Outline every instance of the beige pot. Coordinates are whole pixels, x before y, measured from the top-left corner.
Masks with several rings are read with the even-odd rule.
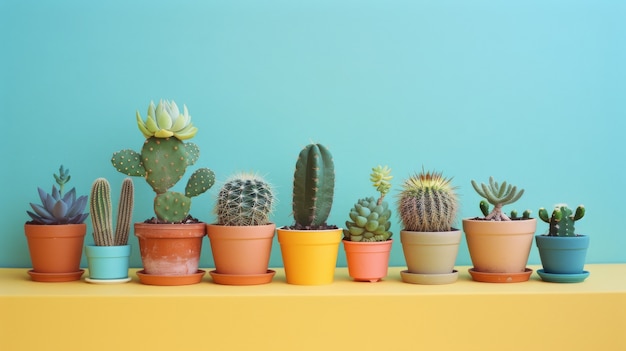
[[[425,232],[401,231],[401,241],[408,270],[410,273],[423,274],[448,274],[453,272],[458,252],[461,236],[461,230],[456,230],[445,232]]]
[[[490,273],[517,273],[526,271],[526,267],[536,228],[536,219],[501,221],[492,221],[469,219],[463,219],[463,226],[470,255],[475,271]]]

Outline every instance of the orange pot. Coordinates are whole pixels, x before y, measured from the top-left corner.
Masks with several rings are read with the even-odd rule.
[[[347,263],[349,274],[355,281],[363,281],[376,282],[387,276],[390,253],[393,239],[381,242],[355,242],[343,240],[344,249],[346,254]]]
[[[80,271],[80,264],[82,253],[84,239],[86,232],[86,224],[82,223],[80,224],[49,225],[25,224],[25,231],[34,272],[47,274],[50,273],[76,273]],[[72,281],[80,279],[80,275],[73,275]]]
[[[255,226],[228,226],[213,224],[207,224],[206,227],[208,237],[210,241],[211,248],[217,273],[222,274],[252,275],[259,274],[267,274],[272,244],[275,231],[275,224],[271,224]]]
[[[134,223],[135,234],[138,238],[141,256],[145,274],[160,275],[167,276],[174,275],[192,275],[198,273],[198,269],[203,236],[205,235],[206,229],[205,223],[181,224],[162,224]]]
[[[475,271],[490,273],[516,273],[525,272],[528,259],[536,227],[536,219],[504,221],[491,221],[468,219],[463,219],[463,226],[470,255]]]

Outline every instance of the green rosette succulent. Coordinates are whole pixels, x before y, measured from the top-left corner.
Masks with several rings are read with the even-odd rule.
[[[350,221],[346,221],[346,229],[343,230],[344,240],[359,242],[366,242],[385,241],[390,239],[393,233],[389,231],[391,224],[390,219],[392,213],[387,202],[383,199],[392,187],[390,181],[393,177],[390,174],[391,170],[387,167],[378,166],[372,169],[370,179],[380,194],[380,196],[377,200],[373,197],[367,197],[359,200],[349,212]]]

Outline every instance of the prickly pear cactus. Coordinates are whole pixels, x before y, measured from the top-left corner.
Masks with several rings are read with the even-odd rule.
[[[392,213],[387,202],[383,200],[385,196],[389,191],[391,187],[390,181],[392,178],[389,167],[378,166],[373,168],[373,172],[370,176],[370,180],[380,193],[380,198],[377,200],[371,197],[360,199],[349,212],[350,221],[346,221],[346,229],[343,230],[344,240],[359,242],[385,241],[391,238],[392,234],[389,230],[391,225],[390,219]]]
[[[294,228],[301,229],[315,229],[325,227],[333,203],[335,175],[334,170],[334,163],[331,154],[327,148],[320,144],[308,144],[300,153],[296,164],[296,168],[294,174],[293,197],[293,213],[296,224]]]
[[[220,190],[216,204],[215,211],[218,217],[218,223],[222,225],[233,226],[242,226],[265,225],[271,222],[269,217],[273,209],[274,201],[274,193],[271,185],[260,176],[255,174],[242,173],[233,176],[227,180]]]
[[[548,211],[544,208],[540,208],[538,213],[540,219],[549,224],[549,231],[548,236],[560,236],[569,237],[576,236],[574,223],[585,215],[585,209],[583,205],[578,206],[575,213],[565,204],[556,205],[551,215],[548,219]]]
[[[169,190],[182,179],[188,166],[194,165],[199,157],[199,148],[195,144],[182,141],[189,139],[195,135],[197,130],[191,123],[186,106],[182,115],[175,103],[161,101],[156,108],[151,102],[148,112],[148,120],[144,122],[137,111],[137,122],[140,130],[146,138],[140,154],[132,150],[122,150],[113,154],[111,161],[113,165],[119,172],[131,176],[144,177],[156,194],[154,201],[154,210],[158,220],[166,222],[181,222],[188,216],[191,205],[191,197],[198,196],[211,188],[215,181],[215,174],[209,168],[202,168],[195,171],[187,183],[184,194]]]

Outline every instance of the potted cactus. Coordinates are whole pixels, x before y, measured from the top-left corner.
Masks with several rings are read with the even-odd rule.
[[[295,224],[277,229],[278,239],[280,246],[286,277],[287,283],[301,285],[321,285],[333,283],[339,245],[342,237],[342,230],[326,223],[332,206],[334,191],[334,184],[335,176],[332,155],[326,147],[320,144],[308,144],[299,154],[294,174],[292,207]]]
[[[94,245],[85,245],[85,251],[88,263],[89,275],[86,281],[92,283],[120,283],[130,281],[128,276],[129,258],[131,250],[128,241],[134,201],[134,187],[131,179],[127,178],[123,181],[120,196],[115,233],[113,232],[112,206],[109,182],[104,178],[97,178],[92,185],[89,202],[93,231]]]
[[[25,223],[25,233],[29,248],[33,269],[28,271],[32,280],[42,282],[58,282],[79,280],[84,272],[80,267],[83,243],[86,232],[86,226],[84,222],[89,213],[83,213],[87,203],[87,196],[76,197],[75,187],[64,194],[64,187],[70,180],[69,170],[60,165],[59,174],[53,174],[59,188],[53,185],[51,194],[45,192],[42,188],[38,188],[41,204],[30,203],[32,211],[26,211],[32,220]]]
[[[358,200],[349,213],[350,220],[346,221],[346,229],[343,229],[343,242],[346,256],[349,275],[356,281],[376,282],[387,276],[389,258],[393,240],[391,238],[392,234],[389,230],[391,225],[390,219],[392,214],[388,204],[384,198],[391,188],[391,168],[379,166],[372,168],[370,179],[374,186],[380,194],[380,198],[368,197]]]
[[[261,176],[251,173],[240,173],[232,176],[226,181],[219,191],[215,208],[218,223],[212,224],[207,224],[207,232],[210,243],[216,269],[210,273],[215,283],[230,285],[252,285],[270,283],[276,271],[268,270],[272,243],[275,231],[275,224],[270,222],[270,218],[274,205],[274,192],[272,186]]]
[[[477,194],[485,199],[480,202],[480,209],[485,217],[479,217],[463,219],[463,228],[473,266],[469,271],[474,281],[489,282],[518,282],[527,281],[532,273],[532,270],[526,267],[534,234],[536,229],[536,219],[530,217],[530,211],[526,210],[520,218],[514,209],[509,217],[503,210],[503,206],[518,201],[525,191],[505,182],[498,183],[491,176],[488,184],[479,184],[472,179],[471,183]],[[495,207],[490,211],[490,204]]]
[[[422,284],[446,284],[455,282],[458,277],[458,272],[454,268],[461,237],[461,231],[453,227],[456,218],[459,205],[455,187],[451,183],[451,178],[444,177],[441,172],[427,172],[423,171],[405,179],[397,201],[397,207],[403,227],[401,233],[401,241],[404,255],[407,265],[407,270],[401,271],[402,280],[407,283]]]
[[[183,177],[187,167],[194,165],[199,157],[199,149],[196,144],[184,141],[196,136],[197,129],[192,123],[186,106],[181,114],[176,103],[162,100],[156,107],[151,101],[145,122],[138,111],[136,115],[137,125],[145,138],[141,153],[126,149],[113,154],[111,162],[118,171],[129,176],[144,177],[156,194],[153,207],[156,217],[134,225],[135,234],[138,238],[141,256],[144,269],[137,273],[142,283],[157,285],[177,285],[192,284],[200,282],[205,272],[198,269],[202,240],[206,231],[205,224],[190,216],[191,198],[202,194],[214,184],[215,174],[208,168],[197,169],[188,180],[184,194],[170,189]]]
[[[538,214],[540,219],[549,224],[548,234],[535,236],[536,242],[539,252],[543,268],[536,271],[542,280],[550,282],[560,282],[567,283],[582,282],[589,276],[589,272],[584,270],[585,259],[589,243],[589,237],[575,233],[575,222],[581,219],[585,214],[585,207],[581,205],[574,211],[565,204],[557,204],[549,217],[546,208],[540,208]]]

